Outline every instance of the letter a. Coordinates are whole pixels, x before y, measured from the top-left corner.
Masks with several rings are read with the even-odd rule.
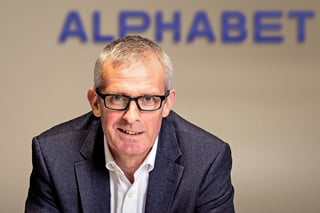
[[[65,42],[68,37],[77,37],[81,40],[79,41],[85,42],[88,40],[82,23],[81,19],[79,15],[76,11],[70,11],[66,18],[66,20],[62,29],[59,39],[60,42]]]
[[[211,25],[208,17],[205,11],[199,11],[195,16],[188,35],[187,40],[188,43],[193,41],[196,38],[194,37],[202,36],[207,37],[208,41],[213,42],[215,41],[215,37],[211,28]]]

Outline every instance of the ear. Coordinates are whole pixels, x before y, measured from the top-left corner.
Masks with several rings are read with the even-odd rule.
[[[101,115],[101,107],[98,100],[98,97],[96,93],[94,88],[92,86],[90,89],[89,87],[87,94],[87,98],[91,107],[93,113],[96,117],[100,117]]]
[[[162,113],[162,117],[167,117],[169,114],[173,106],[173,104],[175,100],[176,95],[176,91],[175,89],[171,89],[170,92],[170,93],[166,100],[164,104],[164,108]]]

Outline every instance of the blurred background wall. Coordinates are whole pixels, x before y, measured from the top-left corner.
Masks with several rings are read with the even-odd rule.
[[[119,36],[119,14],[125,11],[143,11],[150,19],[150,26],[143,32],[138,33],[152,39],[156,38],[155,14],[160,11],[167,22],[173,19],[173,14],[178,11],[181,16],[180,38],[175,42],[171,30],[166,31],[160,44],[172,58],[175,70],[175,87],[177,91],[177,97],[174,109],[183,116],[226,141],[231,145],[234,160],[232,175],[235,188],[235,204],[238,213],[312,213],[320,211],[319,201],[320,181],[319,161],[320,87],[319,81],[320,75],[320,4],[314,0],[240,0],[187,0],[111,1],[107,0],[77,1],[73,0],[65,1],[29,0],[31,1],[2,0],[0,10],[0,61],[1,132],[0,171],[0,212],[23,212],[31,168],[31,141],[32,137],[56,124],[82,114],[90,110],[86,97],[87,88],[92,85],[92,69],[97,56],[106,43],[96,42],[92,36],[93,26],[93,14],[96,10],[100,15],[100,34]],[[221,14],[226,11],[237,11],[244,15],[247,34],[242,42],[223,42],[222,35]],[[281,42],[257,42],[254,33],[256,26],[253,21],[256,11],[278,11],[282,15],[264,19],[266,25],[275,23],[282,26],[277,30],[265,31],[264,36],[283,38]],[[76,11],[86,33],[87,39],[84,43],[77,36],[67,38],[64,42],[58,41],[70,10]],[[215,37],[214,43],[205,36],[197,36],[191,42],[186,41],[199,10],[204,12],[209,22],[205,23],[202,15],[197,26],[199,30],[211,27]],[[313,11],[313,17],[304,20],[304,42],[298,42],[298,20],[287,15],[293,10],[300,11]],[[139,24],[141,20],[133,20],[129,24],[134,25]],[[69,29],[77,29],[76,25]]]

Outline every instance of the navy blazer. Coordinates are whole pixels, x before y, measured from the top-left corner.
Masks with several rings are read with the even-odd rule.
[[[234,213],[233,197],[234,193],[230,175],[232,163],[231,153],[229,145],[211,134],[190,123],[171,111],[168,117],[163,119],[162,125],[159,135],[159,140],[154,169],[150,172],[145,211],[147,213],[165,213],[174,212],[189,213],[193,212]],[[89,213],[97,213],[110,212],[109,173],[105,166],[103,135],[100,120],[90,112],[80,117],[54,127],[33,139],[32,148],[32,156],[33,168],[30,179],[30,185],[25,207],[25,213],[50,212],[76,213],[80,212]]]

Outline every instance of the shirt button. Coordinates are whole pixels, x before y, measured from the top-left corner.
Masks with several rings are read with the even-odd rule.
[[[148,171],[149,172],[152,168],[153,167],[149,164],[148,163],[145,167],[146,171]]]
[[[133,195],[133,193],[132,192],[128,192],[128,196],[130,199]]]

